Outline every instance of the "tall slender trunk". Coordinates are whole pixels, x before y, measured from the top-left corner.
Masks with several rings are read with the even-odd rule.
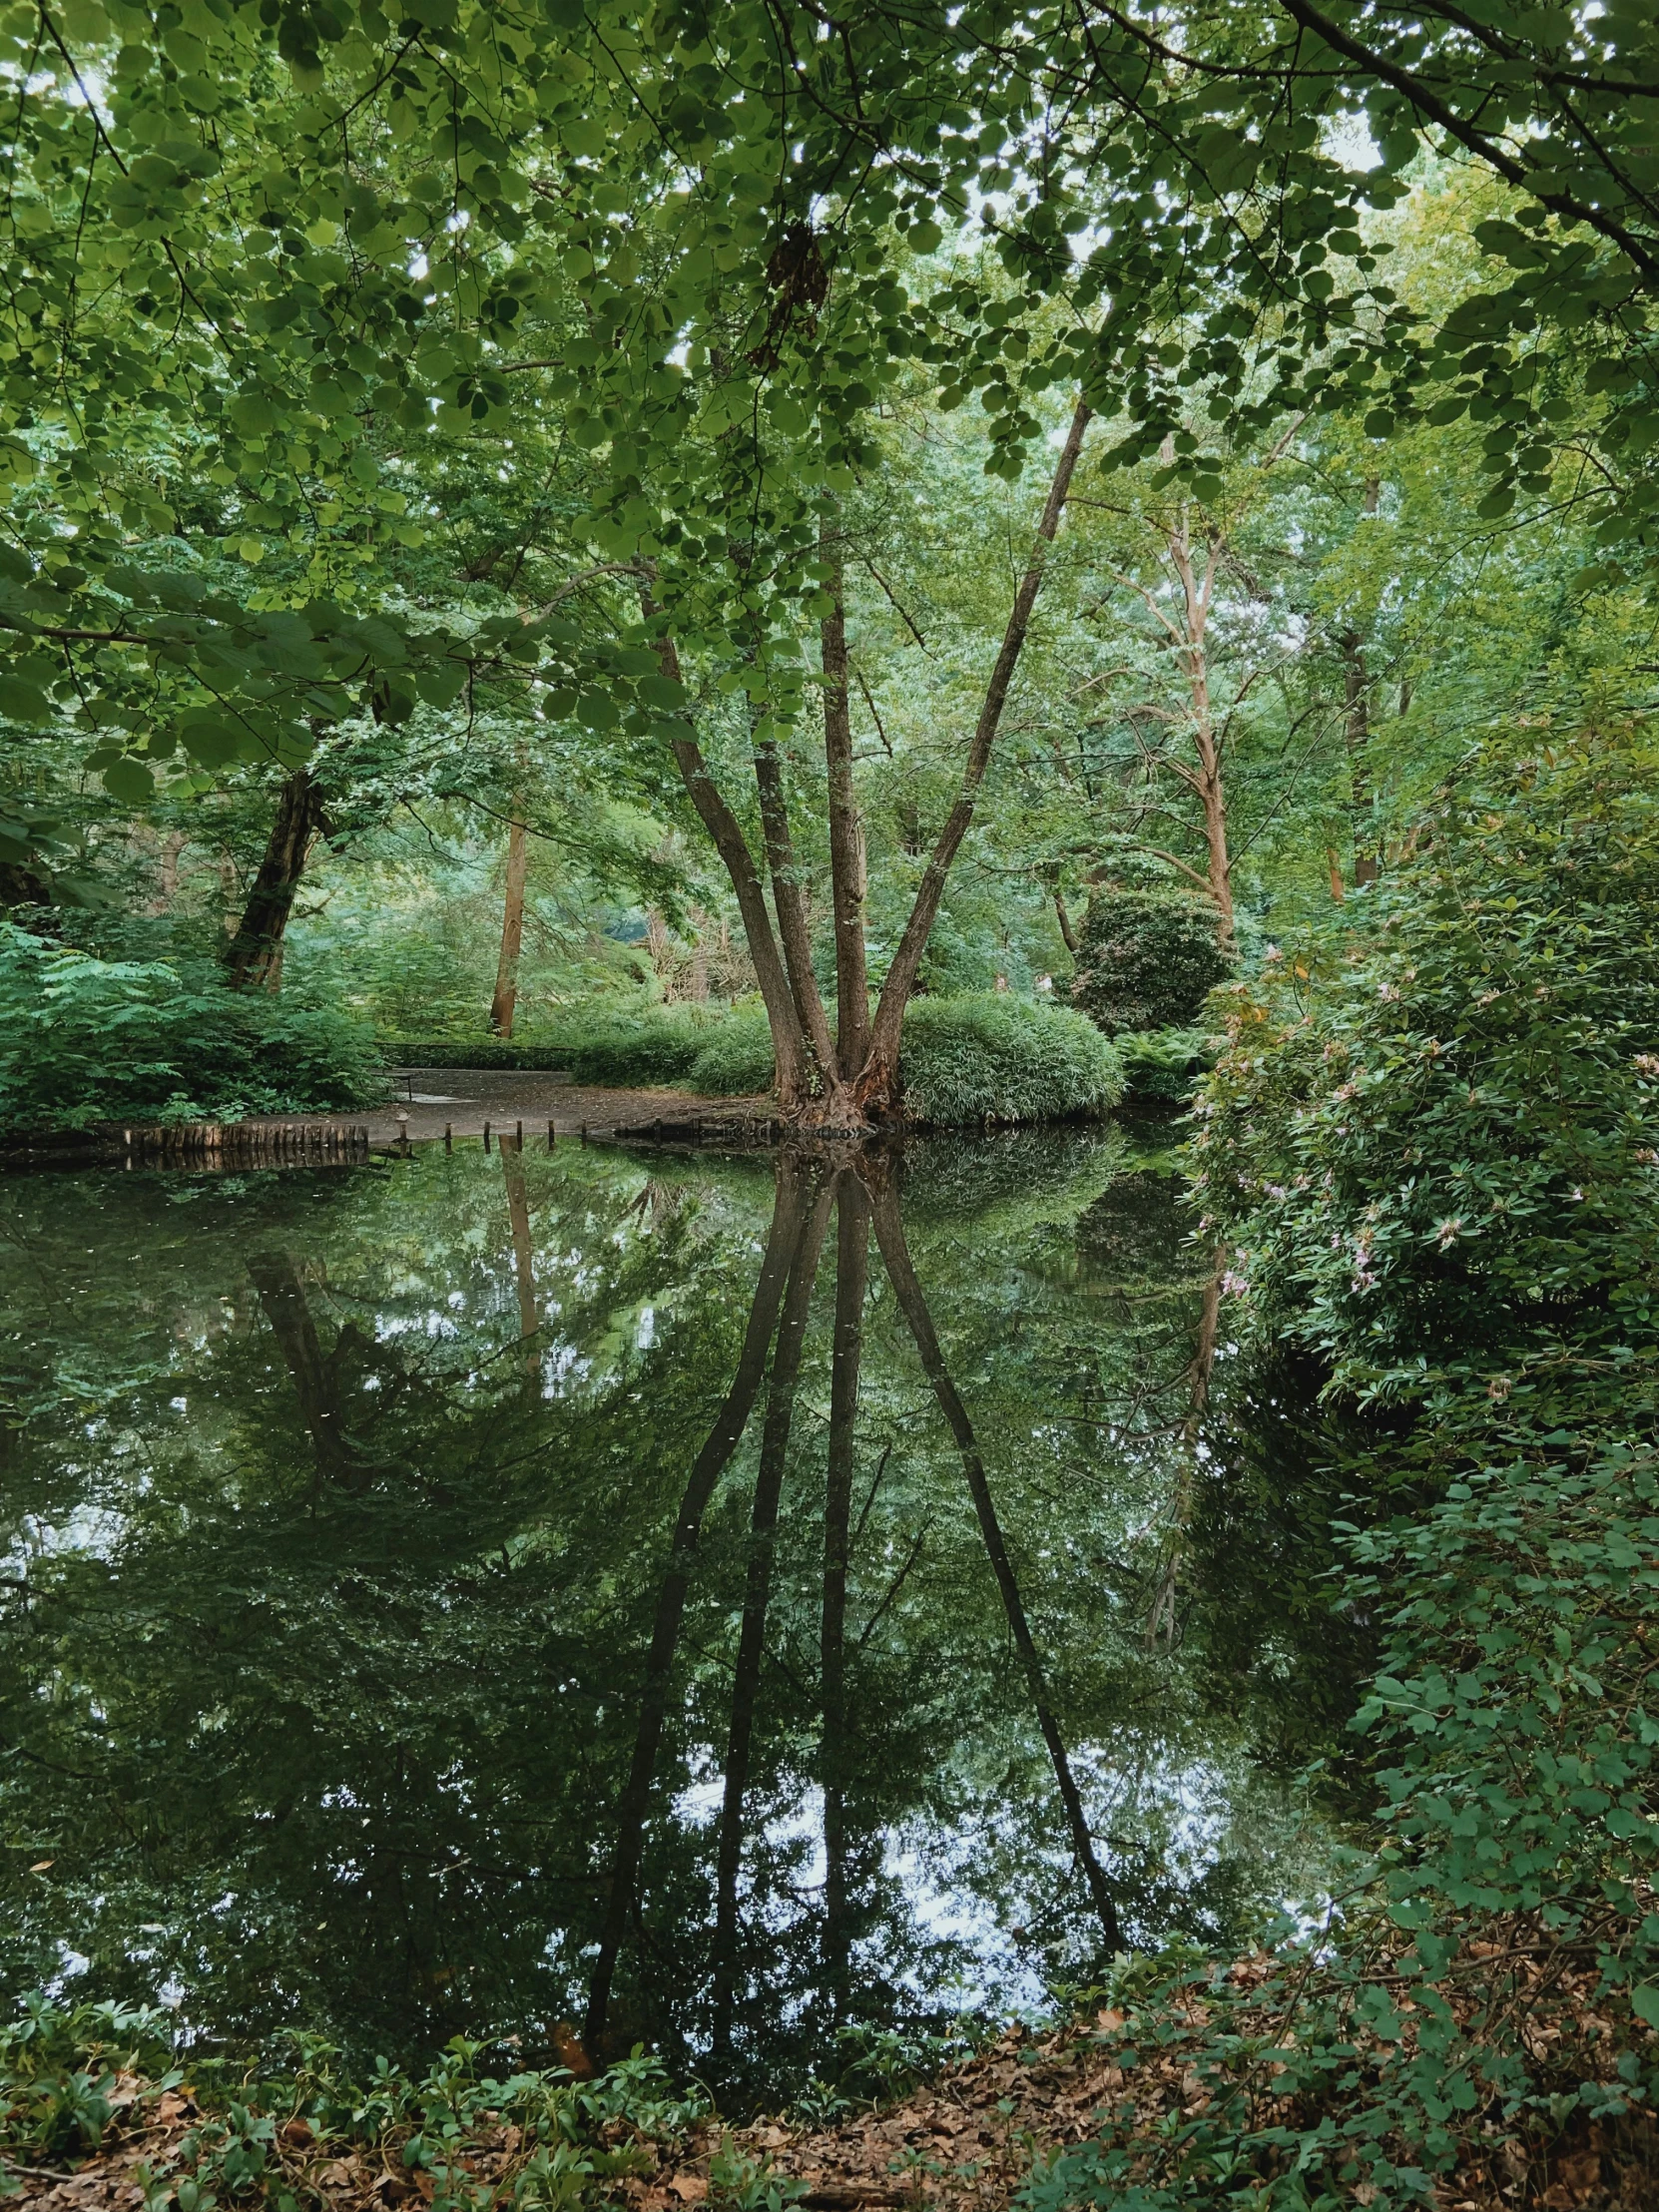
[[[853,775],[843,583],[838,547],[827,515],[820,535],[821,556],[833,570],[827,586],[833,605],[821,626],[830,853],[836,971],[836,1061],[842,1081],[851,1082],[860,1072],[868,1050],[869,1018],[864,916],[867,884],[864,836]]]
[[[836,1070],[835,1052],[812,961],[810,929],[795,856],[782,766],[775,738],[756,745],[754,761],[774,905],[794,1006],[823,1082],[833,1084]]]
[[[757,979],[769,1019],[780,1104],[792,1113],[803,1108],[812,1094],[809,1047],[768,911],[761,879],[741,827],[717,787],[695,738],[674,739],[672,749],[683,783],[722,859],[736,894]],[[664,637],[657,648],[663,673],[678,684],[681,680],[679,657],[673,639]],[[641,590],[642,606],[648,620],[658,612],[647,590]]]
[[[1379,880],[1382,860],[1376,848],[1369,753],[1370,729],[1369,675],[1362,636],[1352,628],[1344,632],[1340,641],[1344,659],[1345,691],[1345,740],[1348,759],[1355,855],[1355,881],[1358,886]]]
[[[895,1183],[888,1177],[877,1183],[873,1195],[874,1228],[886,1270],[961,1459],[983,1541],[1053,1769],[1072,1841],[1109,1951],[1122,1948],[1122,1933],[1116,1905],[1097,1855],[1048,1690],[1045,1673],[1028,1622],[1000,1526],[973,1426],[947,1370],[921,1289],[907,1251]]]
[[[527,865],[527,833],[523,820],[524,802],[516,799],[508,839],[502,933],[489,1024],[492,1033],[510,1041],[513,1031],[524,916],[524,906]]]
[[[958,794],[924,868],[910,915],[885,978],[871,1029],[869,1048],[856,1085],[859,1101],[876,1116],[889,1116],[897,1107],[898,1060],[903,1017],[940,904],[951,864],[972,821],[976,803],[1023,647],[1052,542],[1056,536],[1091,413],[1089,406],[1079,400],[1060,454],[1025,573],[1018,590],[965,760]]]
[[[838,2016],[847,2004],[850,1945],[847,1906],[845,1797],[849,1770],[845,1656],[845,1624],[856,1420],[869,1229],[867,1194],[850,1169],[839,1177],[837,1196],[837,1267],[826,1507],[821,1646],[821,1674],[824,1723],[822,1766],[826,1860],[826,1961],[832,2002]]]
[[[618,1830],[583,2039],[597,2062],[603,2043],[616,1964],[636,1897],[652,1779],[666,1715],[671,1674],[704,1513],[742,1435],[764,1377],[768,1350],[810,1202],[810,1182],[799,1164],[787,1153],[780,1159],[773,1221],[736,1374],[715,1422],[693,1466],[678,1511],[648,1649],[635,1745],[618,1812]]]
[[[292,905],[312,841],[324,825],[324,799],[306,768],[295,769],[280,788],[276,817],[265,853],[236,930],[225,954],[228,979],[236,988],[268,984],[279,977],[281,948]]]
[[[1062,889],[1057,883],[1053,891],[1053,899],[1059,931],[1067,952],[1075,958],[1079,950],[1079,944]]]
[[[764,1651],[777,1523],[802,1353],[830,1200],[830,1185],[825,1184],[815,1200],[790,1270],[771,1375],[752,1517],[745,1600],[734,1679],[717,1862],[717,1914],[714,1958],[714,2043],[717,2050],[729,2050],[736,1993],[738,1938],[737,1887],[741,1861],[743,1801],[750,1772],[753,1730]]]
[[[1209,683],[1207,631],[1221,546],[1219,538],[1210,539],[1201,578],[1195,563],[1185,508],[1167,533],[1167,544],[1183,594],[1183,615],[1175,653],[1189,688],[1197,772],[1185,772],[1202,806],[1206,846],[1206,879],[1218,910],[1218,933],[1223,947],[1232,948],[1235,920],[1228,838],[1224,765]]]

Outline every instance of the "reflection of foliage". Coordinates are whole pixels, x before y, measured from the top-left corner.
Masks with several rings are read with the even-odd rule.
[[[1217,942],[1217,913],[1212,903],[1169,889],[1097,888],[1091,895],[1081,929],[1073,994],[1076,1004],[1109,1034],[1191,1027],[1209,990],[1229,975],[1233,964]]]
[[[29,1847],[4,1873],[0,1973],[14,1989],[53,1973],[66,1941],[90,1960],[82,1987],[134,2003],[177,1980],[187,2021],[214,2040],[255,2046],[291,2027],[419,2063],[452,2033],[517,2034],[527,2065],[558,2054],[557,2021],[580,2014],[658,1590],[690,1461],[734,1373],[772,1181],[759,1165],[704,1160],[651,1172],[592,1151],[493,1159],[473,1150],[348,1175],[15,1183],[5,1194],[10,1592],[0,1631],[0,1724],[21,1755],[5,1774],[9,1832]],[[1013,1999],[1094,1961],[1088,1910],[954,1448],[926,1395],[910,1337],[872,1260],[852,1487],[845,1794],[850,1987],[839,2015],[826,1990],[816,1865],[829,1283],[821,1283],[797,1394],[742,1836],[743,1950],[722,2094],[766,2098],[820,2064],[849,2015],[877,2036],[933,2033],[967,1985]],[[915,1264],[976,1428],[1056,1710],[1137,1940],[1180,1926],[1223,1939],[1308,1879],[1284,1794],[1253,1778],[1234,1719],[1208,1716],[1188,1652],[1147,1649],[1141,1531],[1167,1508],[1195,1315],[1182,1253],[1169,1292],[1139,1308],[1111,1295],[1070,1226],[1123,1165],[1122,1136],[1060,1131],[919,1146],[905,1185]],[[646,1828],[638,1916],[617,1975],[613,2033],[706,2065],[716,1837],[705,1806],[728,1729],[759,1441],[754,1420],[705,1515]]]

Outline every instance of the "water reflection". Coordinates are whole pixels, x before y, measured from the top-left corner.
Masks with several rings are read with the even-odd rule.
[[[741,2098],[776,2094],[831,2058],[845,2022],[926,2022],[962,2002],[1031,1999],[1119,1947],[1185,1930],[1224,1941],[1318,1882],[1321,1845],[1295,1795],[1251,1754],[1257,1690],[1229,1698],[1204,1623],[1226,1583],[1204,1527],[1218,1301],[1168,1179],[1128,1156],[1119,1135],[1063,1134],[855,1158],[674,1163],[579,1152],[427,1155],[347,1176],[35,1178],[3,1187],[7,1545],[0,1650],[7,1856],[0,1971],[12,1989],[71,1970],[97,1994],[176,1995],[190,2031],[239,2042],[298,2026],[361,2050],[419,2054],[453,2032],[515,2037],[527,2057],[655,2041]]]

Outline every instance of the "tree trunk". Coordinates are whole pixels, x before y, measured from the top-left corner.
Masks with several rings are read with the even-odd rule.
[[[718,851],[734,887],[771,1032],[780,1104],[791,1114],[803,1110],[812,1095],[809,1048],[768,912],[762,882],[741,827],[718,790],[695,738],[673,740],[672,749],[683,783]],[[663,673],[678,684],[682,679],[678,654],[672,639],[664,638],[657,647]],[[647,591],[642,591],[642,607],[649,620],[657,611]]]
[[[1061,886],[1055,885],[1053,895],[1057,922],[1063,943],[1068,953],[1075,959],[1080,949]]]
[[[312,841],[324,825],[324,799],[306,768],[298,768],[285,781],[278,796],[277,810],[265,854],[226,954],[227,977],[235,988],[269,985],[279,976],[281,948],[292,905]]]
[[[839,555],[827,520],[821,532],[821,556],[834,568],[827,589],[834,602],[821,629],[830,846],[836,972],[836,1061],[842,1082],[852,1082],[861,1070],[868,1050],[869,1020],[864,914],[867,885],[864,836],[853,777],[843,585]]]
[[[831,1998],[837,2018],[847,2006],[850,1945],[847,1907],[845,1798],[849,1765],[845,1671],[845,1623],[856,1417],[867,1267],[868,1198],[855,1173],[846,1170],[839,1179],[837,1194],[837,1267],[825,1527],[824,1575],[821,1626],[821,1676],[824,1722],[822,1772],[826,1858],[826,1962]]]
[[[863,1108],[877,1117],[891,1116],[898,1106],[898,1062],[903,1016],[941,900],[950,866],[972,821],[977,798],[1026,637],[1050,547],[1056,535],[1091,413],[1088,405],[1078,401],[1056,468],[1025,574],[1021,581],[963,768],[960,790],[927,861],[908,920],[884,982],[871,1029],[869,1048],[855,1088]]]
[[[770,1382],[752,1517],[745,1601],[735,1670],[717,1863],[717,1912],[714,1956],[713,2041],[717,2050],[729,2050],[736,1991],[738,1936],[737,1891],[742,1845],[742,1808],[750,1770],[753,1730],[763,1658],[777,1524],[802,1353],[830,1198],[830,1184],[818,1193],[790,1271]]]
[[[775,739],[769,739],[756,746],[754,762],[778,929],[797,1019],[810,1046],[824,1085],[833,1085],[835,1077],[835,1053],[812,961],[810,931],[796,863],[781,763]]]
[[[489,1025],[492,1033],[510,1041],[513,1030],[524,915],[524,901],[527,866],[527,832],[522,819],[523,801],[517,801],[509,830],[502,934]]]
[[[798,1164],[786,1153],[779,1165],[775,1211],[737,1371],[717,1418],[691,1470],[676,1519],[648,1651],[634,1751],[619,1806],[617,1837],[582,2041],[598,2063],[601,2057],[615,1969],[637,1890],[652,1780],[665,1718],[671,1675],[702,1519],[722,1473],[741,1439],[765,1373],[768,1350],[806,1218],[810,1193]]]
[[[895,1184],[888,1177],[873,1192],[874,1227],[885,1267],[926,1373],[957,1447],[1008,1624],[1054,1772],[1077,1860],[1083,1872],[1108,1950],[1115,1953],[1123,1946],[1117,1908],[1098,1858],[1049,1694],[1043,1667],[1034,1642],[1000,1526],[971,1421],[948,1373],[906,1245]]]
[[[1373,808],[1369,756],[1369,676],[1362,637],[1351,629],[1341,637],[1345,674],[1345,738],[1349,764],[1355,850],[1355,881],[1358,886],[1379,880],[1382,862],[1371,835]]]

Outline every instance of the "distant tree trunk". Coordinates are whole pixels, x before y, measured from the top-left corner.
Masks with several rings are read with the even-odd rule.
[[[845,1625],[855,1438],[869,1227],[867,1195],[853,1172],[845,1171],[838,1180],[836,1289],[825,1519],[824,1583],[821,1628],[821,1673],[824,1720],[822,1771],[826,1857],[826,1962],[832,2001],[838,2015],[847,2004],[850,1945],[847,1909],[845,1798],[849,1766],[845,1666]]]
[[[514,814],[509,829],[502,933],[489,1025],[492,1033],[510,1041],[513,1029],[524,916],[524,904],[527,867],[527,831],[521,817],[524,810],[522,799],[514,802]]]
[[[1340,641],[1344,659],[1345,683],[1345,739],[1349,765],[1355,850],[1355,879],[1357,886],[1379,880],[1382,861],[1375,847],[1374,814],[1369,759],[1370,720],[1369,705],[1369,675],[1362,636],[1353,629],[1344,632]]]
[[[1167,532],[1168,550],[1182,590],[1182,619],[1175,636],[1176,659],[1186,680],[1191,704],[1197,770],[1179,770],[1201,801],[1206,844],[1206,882],[1218,909],[1218,933],[1223,947],[1232,948],[1235,925],[1221,734],[1217,731],[1209,681],[1207,631],[1221,546],[1219,538],[1210,539],[1201,575],[1195,562],[1186,508]]]
[[[264,857],[225,956],[228,978],[235,987],[273,986],[279,979],[284,935],[310,846],[324,826],[325,806],[322,793],[304,767],[288,776],[278,793],[277,810]]]
[[[874,1228],[888,1277],[915,1342],[922,1365],[956,1444],[1009,1628],[1050,1758],[1072,1840],[1108,1949],[1114,1953],[1122,1947],[1122,1933],[1116,1904],[1096,1854],[1083,1807],[1049,1695],[1045,1673],[1028,1622],[992,1498],[982,1458],[970,1419],[950,1377],[906,1245],[895,1182],[884,1175],[873,1191]]]
[[[769,1388],[752,1516],[745,1600],[735,1671],[717,1862],[717,1912],[714,1956],[714,2046],[722,2051],[729,2049],[736,1992],[738,1937],[737,1895],[741,1860],[743,1801],[749,1777],[754,1723],[763,1658],[777,1524],[802,1352],[830,1199],[830,1185],[825,1184],[815,1201],[790,1270]]]
[[[867,886],[864,836],[853,777],[843,585],[839,552],[827,518],[821,533],[821,555],[833,569],[827,588],[833,603],[821,628],[830,847],[836,973],[836,1061],[843,1083],[856,1079],[868,1051],[869,1016],[864,914]]]
[[[788,1152],[780,1158],[774,1215],[737,1371],[714,1424],[690,1472],[675,1523],[648,1650],[635,1745],[618,1812],[618,1835],[606,1896],[598,1956],[595,1961],[583,2041],[597,2063],[601,2056],[615,1970],[637,1892],[652,1779],[666,1715],[671,1676],[703,1515],[743,1433],[765,1374],[768,1349],[805,1224],[811,1196],[810,1179]]]
[[[970,825],[1042,581],[1048,553],[1057,533],[1092,410],[1079,400],[1060,454],[1025,573],[1018,590],[964,763],[958,794],[924,868],[910,914],[885,978],[871,1027],[869,1048],[857,1079],[856,1094],[862,1107],[876,1119],[892,1118],[899,1108],[898,1065],[903,1017],[942,898],[950,867]]]
[[[1068,953],[1075,959],[1080,949],[1061,886],[1056,884],[1053,891],[1053,898],[1060,935]]]

